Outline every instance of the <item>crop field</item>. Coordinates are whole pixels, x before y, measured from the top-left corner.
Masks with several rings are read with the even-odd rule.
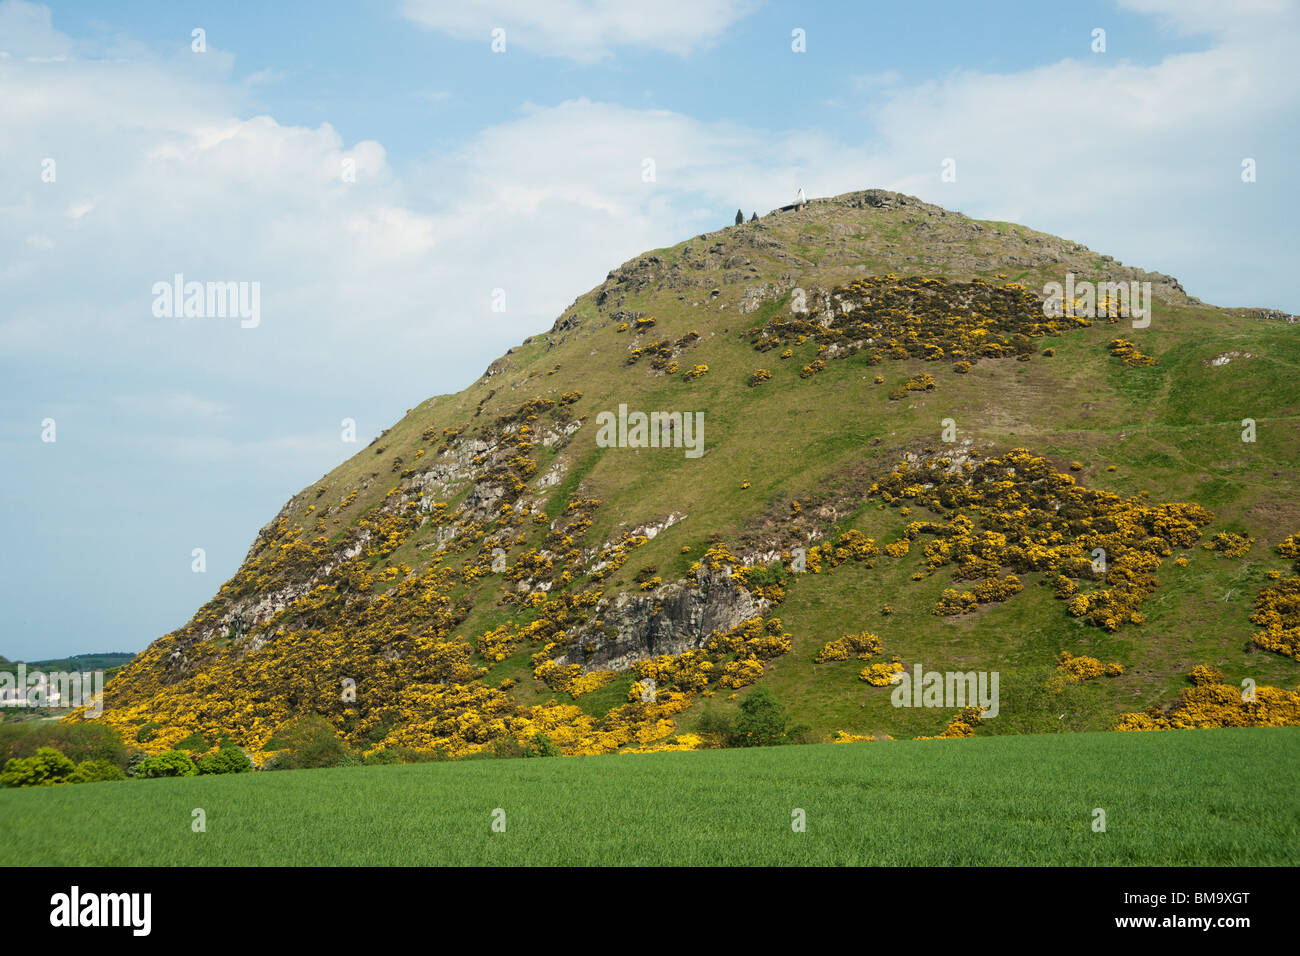
[[[551,759],[504,759],[254,773],[0,791],[0,865],[820,865],[1295,865],[1300,862],[1300,728],[1256,728],[1134,733],[1097,733],[839,744]],[[196,809],[202,811],[204,831],[195,832]]]

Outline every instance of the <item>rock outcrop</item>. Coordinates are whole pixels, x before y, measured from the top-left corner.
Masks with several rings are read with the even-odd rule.
[[[663,654],[678,654],[705,645],[715,631],[725,631],[754,615],[765,613],[767,602],[756,598],[734,580],[729,566],[715,572],[701,571],[697,582],[686,580],[665,585],[650,594],[619,593],[599,606],[595,618],[599,624],[578,631],[557,663],[580,664],[587,670],[621,670],[646,657]]]

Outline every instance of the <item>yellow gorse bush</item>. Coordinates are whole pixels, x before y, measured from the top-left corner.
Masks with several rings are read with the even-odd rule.
[[[1111,341],[1107,346],[1111,354],[1121,359],[1125,365],[1133,367],[1151,366],[1157,364],[1154,358],[1141,352],[1133,342],[1120,338]]]
[[[684,381],[691,381],[699,378],[706,374],[709,370],[709,366],[705,364],[697,364],[683,374]]]
[[[1270,573],[1269,577],[1276,582],[1263,588],[1256,597],[1255,611],[1251,618],[1252,623],[1264,628],[1251,639],[1255,645],[1269,651],[1300,660],[1300,576],[1284,577]],[[1284,557],[1300,558],[1300,543],[1294,534],[1284,539],[1276,550]],[[1300,559],[1296,567],[1300,570]]]
[[[873,686],[882,687],[894,683],[895,675],[905,673],[905,668],[898,660],[888,662],[879,662],[869,665],[860,672],[859,679]]]
[[[1105,676],[1120,676],[1124,671],[1122,665],[1116,662],[1106,664],[1094,657],[1082,656],[1076,657],[1067,652],[1062,652],[1057,670],[1060,675],[1071,682],[1079,683]]]
[[[1127,498],[1086,487],[1023,448],[956,467],[950,458],[938,457],[903,463],[871,487],[871,495],[894,507],[924,505],[937,519],[911,522],[904,533],[907,540],[931,539],[923,548],[929,570],[953,566],[955,579],[981,582],[969,590],[946,589],[935,613],[956,614],[972,611],[985,599],[1005,600],[1022,589],[1016,574],[1038,571],[1049,575],[1061,597],[1069,599],[1068,613],[1109,631],[1144,622],[1140,606],[1155,592],[1161,558],[1197,542],[1213,515],[1198,505],[1178,503],[1155,504],[1144,495]],[[1060,582],[1061,578],[1105,585],[1083,594]],[[1093,552],[1100,547],[1107,557],[1105,574],[1095,569]]]
[[[821,649],[815,659],[817,663],[843,661],[854,655],[859,659],[867,659],[879,653],[881,649],[880,637],[867,631],[856,634],[851,634],[829,642]]]
[[[977,706],[970,706],[963,709],[955,716],[941,733],[933,737],[924,736],[916,738],[922,740],[964,738],[974,737],[974,729],[982,723],[982,709]]]
[[[1028,360],[1035,350],[1033,339],[1091,325],[1087,319],[1071,316],[1045,317],[1038,298],[1017,282],[996,286],[981,280],[954,282],[945,279],[886,275],[860,279],[831,291],[828,325],[815,319],[781,315],[750,331],[754,348],[761,352],[815,340],[822,354],[842,359],[865,352],[868,364],[877,365],[888,359],[938,361],[948,356],[962,367],[986,358],[1014,357]],[[926,390],[935,386],[930,376],[917,376],[912,387]],[[801,373],[806,379],[821,370],[809,365]],[[908,391],[906,385],[890,397],[900,397]],[[790,348],[783,348],[782,358],[792,355]]]
[[[1218,552],[1228,557],[1236,558],[1245,556],[1254,544],[1254,539],[1245,537],[1232,532],[1223,532],[1213,535],[1211,540],[1203,543],[1201,547]]]
[[[1115,726],[1115,730],[1132,731],[1230,727],[1281,726],[1300,726],[1300,692],[1265,686],[1256,687],[1252,700],[1242,688],[1223,683],[1219,669],[1199,664],[1189,675],[1194,686],[1182,691],[1178,701],[1167,709],[1149,708],[1146,712],[1122,714]]]

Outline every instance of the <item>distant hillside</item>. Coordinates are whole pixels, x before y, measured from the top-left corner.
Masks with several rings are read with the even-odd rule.
[[[134,654],[123,652],[108,652],[73,655],[69,657],[25,662],[29,671],[39,670],[48,672],[53,671],[83,671],[108,670],[120,667],[134,658]],[[19,662],[0,657],[0,670],[13,672]]]
[[[707,747],[726,741],[743,699],[756,685],[773,693],[804,740],[1293,722],[1300,720],[1300,605],[1295,532],[1300,531],[1300,338],[1291,317],[1265,310],[1218,308],[1188,297],[1179,281],[1013,223],[974,220],[906,196],[872,189],[817,201],[637,256],[563,311],[552,328],[504,354],[467,390],[422,401],[381,437],[289,501],[256,538],[241,569],[187,625],[155,641],[113,680],[105,719],[155,752],[193,735],[276,749],[275,729],[297,714],[321,714],[352,748],[401,758],[510,753],[542,735],[567,754]],[[954,706],[895,706],[893,678],[923,671],[998,673],[1002,700],[997,716],[982,721]],[[1150,286],[1149,314],[1119,299]],[[1045,303],[1054,282],[1071,293],[1061,309]],[[1238,689],[1247,677],[1262,690],[1247,702]]]

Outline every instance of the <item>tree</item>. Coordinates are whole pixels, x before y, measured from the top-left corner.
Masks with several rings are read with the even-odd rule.
[[[9,787],[23,787],[57,785],[70,782],[70,778],[77,768],[74,762],[52,747],[40,747],[32,757],[11,759],[6,762],[3,772],[0,772],[0,786]]]
[[[539,733],[532,738],[531,745],[524,750],[523,757],[544,757],[561,756],[562,752],[546,735]]]
[[[743,747],[779,745],[788,742],[787,729],[788,719],[783,706],[766,688],[758,687],[740,703],[740,712],[734,723],[734,743]]]
[[[30,758],[42,747],[53,748],[75,762],[100,759],[107,760],[121,767],[127,763],[127,749],[117,732],[101,721],[87,721],[75,724],[62,721],[53,722],[39,721],[17,721],[0,724],[0,765],[10,758]]]
[[[743,213],[739,208],[736,213],[735,222],[736,226],[741,224],[744,223]]]
[[[265,765],[265,769],[302,769],[330,767],[358,762],[346,742],[339,738],[332,724],[320,715],[308,715],[291,720],[276,731],[273,737],[278,741],[281,752]]]
[[[136,777],[149,778],[191,776],[196,775],[197,770],[193,762],[187,754],[181,751],[172,750],[147,759],[140,763],[136,772]]]
[[[225,744],[214,753],[196,758],[195,763],[199,774],[203,775],[247,772],[252,768],[251,761],[241,748],[233,744]]]
[[[759,217],[757,215],[756,211],[754,211],[750,220],[750,222],[757,222]]]
[[[68,779],[68,783],[88,783],[112,781],[117,781],[126,779],[125,775],[119,767],[109,761],[100,759],[82,761],[77,767],[75,771]]]

